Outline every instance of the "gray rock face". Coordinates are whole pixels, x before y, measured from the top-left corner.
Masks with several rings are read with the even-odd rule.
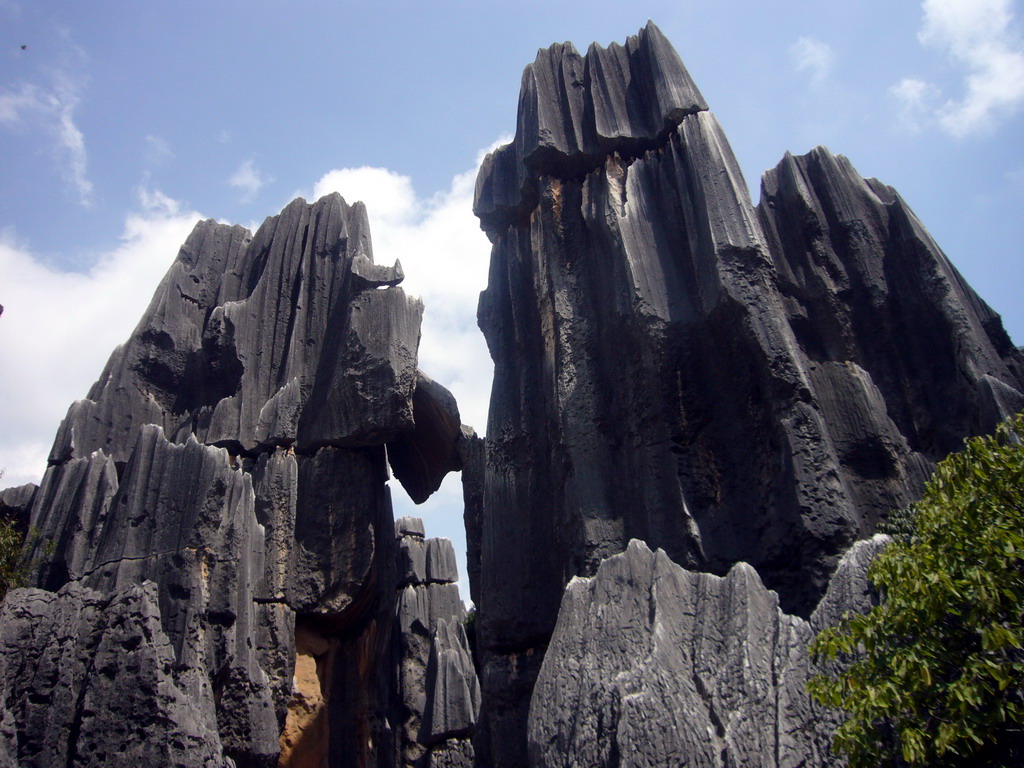
[[[515,141],[485,160],[477,182],[476,211],[493,244],[488,287],[481,297],[478,316],[496,366],[486,442],[467,471],[467,527],[482,657],[483,706],[478,744],[489,744],[492,765],[525,765],[525,713],[532,682],[524,654],[541,657],[555,624],[562,587],[575,575],[593,575],[599,563],[637,537],[687,568],[724,574],[740,560],[752,564],[787,612],[808,616],[826,589],[840,552],[873,530],[883,513],[914,500],[932,466],[967,435],[992,429],[1000,417],[1024,405],[1024,359],[1005,336],[997,316],[969,289],[899,197],[881,184],[861,179],[845,160],[820,149],[803,158],[787,158],[765,177],[762,204],[755,209],[726,138],[660,33],[651,24],[622,48],[591,48],[582,60],[571,46],[553,46],[526,69]]]
[[[462,426],[457,404],[449,391],[419,371],[412,400],[415,430],[398,434],[388,444],[388,459],[394,473],[415,503],[421,503],[437,490],[446,473],[461,469],[458,447]]]
[[[455,584],[458,577],[451,541],[441,538],[422,539],[423,522],[416,518],[402,518],[396,525],[399,549],[399,574],[401,589],[397,607],[399,675],[398,686],[402,709],[400,765],[412,768],[431,766],[468,768],[474,764],[474,751],[470,740],[480,707],[480,688],[463,623],[467,615]]]
[[[852,489],[866,506],[886,495],[878,490],[897,471],[892,457],[902,437],[910,451],[932,461],[960,448],[964,436],[990,431],[994,423],[1023,408],[1024,359],[1004,331],[999,316],[966,284],[898,193],[875,179],[862,179],[847,159],[819,147],[802,157],[787,154],[777,167],[763,175],[758,213],[768,240],[789,324],[808,362],[817,396],[845,472],[859,481]],[[884,408],[889,418],[872,417]],[[874,516],[886,510],[875,507]]]
[[[0,519],[12,522],[17,530],[24,536],[27,532],[30,512],[35,494],[39,487],[34,484],[30,483],[21,486],[11,487],[0,491]]]
[[[396,642],[400,614],[435,633],[439,621],[462,615],[450,545],[422,540],[418,569],[400,566],[388,485],[387,450],[410,456],[399,477],[424,499],[458,463],[459,416],[451,394],[416,369],[422,305],[401,291],[402,268],[373,265],[365,209],[333,194],[311,205],[297,199],[252,236],[242,228],[202,221],[185,243],[130,340],[115,351],[87,398],[74,403],[60,429],[40,488],[8,489],[2,497],[5,508],[27,510],[39,536],[27,557],[39,563],[35,590],[19,590],[5,603],[0,665],[8,673],[0,704],[0,751],[22,766],[133,764],[291,766],[324,763],[393,766],[399,752]],[[465,637],[442,628],[430,685],[430,703],[453,701],[452,718],[436,714],[433,745],[468,733],[458,674],[465,676]],[[429,583],[423,596],[402,609],[396,585]]]
[[[661,141],[688,115],[708,108],[672,46],[651,22],[635,37],[629,38],[624,46],[613,44],[606,48],[593,44],[582,58],[571,43],[557,44],[539,52],[535,62],[525,68],[522,81],[515,141],[487,156],[478,176],[474,208],[488,232],[500,230],[525,213],[536,203],[535,174],[556,172],[563,177],[600,167],[611,153],[635,156]]]
[[[843,558],[822,602],[810,622],[780,611],[777,594],[766,589],[751,566],[740,562],[724,577],[690,571],[672,563],[662,550],[652,553],[642,542],[632,541],[624,552],[604,561],[593,578],[574,578],[565,591],[558,621],[534,689],[529,718],[530,766],[649,766],[690,765],[699,767],[837,765],[829,751],[836,715],[814,704],[804,691],[804,683],[816,670],[806,654],[807,643],[821,627],[837,621],[844,611],[864,611],[871,605],[866,567],[885,542],[884,536],[859,543]]]
[[[180,442],[190,433],[206,444],[230,446],[235,454],[288,445],[305,454],[325,445],[341,446],[378,445],[413,426],[412,397],[416,387],[416,361],[422,305],[392,285],[401,280],[401,269],[373,266],[366,211],[361,202],[349,207],[336,193],[310,205],[299,198],[263,224],[254,236],[241,227],[228,227],[212,221],[201,222],[187,240],[131,339],[116,351],[86,399],[72,405],[55,442],[50,461],[84,457],[100,447],[117,462],[126,462],[139,424],[160,424],[170,440]]]
[[[150,581],[105,594],[71,582],[57,593],[34,589],[17,589],[7,597],[0,612],[0,689],[18,736],[8,744],[8,752],[22,768],[58,766],[121,766],[162,765],[212,768],[232,765],[223,752],[217,730],[218,721],[213,689],[205,680],[178,668],[172,641],[163,629],[156,585]]]

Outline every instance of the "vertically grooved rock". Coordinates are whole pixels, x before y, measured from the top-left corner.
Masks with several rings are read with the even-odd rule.
[[[1024,378],[1024,362],[1005,332],[999,318],[964,281],[898,193],[874,179],[862,179],[847,159],[820,147],[801,157],[789,155],[763,177],[759,213],[769,238],[790,325],[812,365],[829,424],[839,427],[843,467],[865,479],[879,481],[897,470],[888,457],[902,437],[908,448],[932,461],[960,447],[964,436],[990,430],[999,419],[1024,407],[1019,385]],[[857,434],[858,418],[843,414],[843,402],[851,396],[866,403],[857,407],[866,412],[886,410],[888,426],[873,425]]]
[[[17,530],[24,535],[27,531],[29,514],[38,486],[32,483],[11,487],[0,491],[0,518],[13,522]]]
[[[399,594],[396,618],[399,631],[396,636],[399,677],[398,684],[402,713],[400,728],[400,765],[416,768],[440,765],[456,768],[468,768],[474,764],[474,751],[470,741],[480,705],[480,688],[463,623],[467,615],[455,584],[458,577],[451,542],[447,539],[432,538],[424,540],[422,520],[407,517],[399,520],[395,525],[399,552]]]
[[[11,640],[0,646],[0,670],[8,670],[0,700],[0,750],[24,766],[156,764],[263,767],[313,764],[394,766],[398,747],[397,554],[385,445],[396,438],[419,449],[421,461],[403,474],[420,498],[428,496],[457,464],[458,410],[449,392],[416,369],[422,304],[397,287],[403,270],[373,264],[365,208],[332,194],[311,205],[297,199],[251,236],[246,230],[209,221],[196,225],[129,341],[116,350],[87,398],[72,405],[57,437],[39,490],[5,490],[4,505],[30,508],[31,525],[40,530],[27,559],[38,563],[37,590],[18,592],[4,604],[1,621]],[[463,615],[447,550],[429,556],[423,540],[422,578],[434,573],[439,598],[412,605],[411,616],[437,619]],[[32,644],[30,623],[19,620],[31,607],[56,640]],[[110,661],[108,641],[130,653]],[[134,722],[131,711],[152,713],[152,722]]]
[[[262,446],[299,444],[313,450],[321,445],[375,444],[412,425],[411,404],[422,306],[397,288],[372,289],[398,281],[398,272],[367,281],[365,274],[372,255],[364,205],[349,206],[337,193],[310,204],[298,198],[251,236],[245,229],[202,221],[186,242],[128,343],[117,349],[87,398],[73,405],[56,439],[50,460],[84,456],[101,447],[118,462],[126,461],[137,427],[148,422],[161,425],[173,440],[193,434],[204,443],[230,445],[234,450],[253,451]],[[357,389],[351,377],[362,376]]]
[[[967,435],[990,430],[1002,416],[1024,405],[1024,359],[1004,335],[998,318],[969,290],[899,197],[878,182],[861,180],[846,161],[819,149],[806,158],[788,158],[765,178],[762,204],[756,209],[726,138],[661,34],[651,24],[622,48],[592,46],[582,59],[570,45],[554,45],[525,70],[515,140],[482,163],[474,208],[493,244],[488,284],[477,314],[496,367],[485,447],[467,451],[467,524],[482,663],[483,705],[477,742],[483,761],[496,766],[525,765],[525,715],[534,673],[523,654],[542,656],[555,623],[562,588],[575,575],[593,575],[601,561],[639,538],[687,568],[725,574],[739,561],[750,563],[788,612],[807,617],[823,594],[842,550],[872,531],[883,513],[913,501],[932,466]]]
[[[474,208],[489,234],[500,230],[528,211],[529,202],[535,198],[534,181],[536,172],[570,176],[602,165],[606,156],[616,152],[634,156],[663,138],[687,115],[708,108],[675,51],[655,25],[649,23],[636,37],[629,38],[624,47],[614,43],[606,49],[594,44],[582,58],[571,43],[557,44],[538,52],[535,62],[524,70],[519,102],[519,115],[515,141],[487,156],[478,175]]]
[[[34,589],[15,589],[4,602],[0,624],[0,694],[16,725],[17,739],[11,751],[21,768],[49,768],[56,765],[109,766],[173,765],[210,767],[232,765],[223,752],[217,729],[214,694],[209,685],[195,686],[186,673],[176,675],[178,664],[172,643],[163,630],[157,588],[153,582],[129,586],[112,593],[101,593],[72,581],[57,593]]]
[[[828,765],[839,763],[830,753],[831,735],[838,723],[836,713],[813,704],[803,687],[815,670],[805,650],[813,633],[838,620],[847,611],[865,611],[871,603],[866,567],[885,542],[884,536],[858,544],[845,556],[811,622],[781,612],[776,594],[766,589],[751,566],[738,563],[725,578],[686,570],[670,561],[662,550],[653,554],[642,542],[632,541],[624,552],[603,562],[593,578],[576,578],[566,588],[558,622],[533,693],[529,724],[530,765],[538,766],[691,765],[699,767]]]

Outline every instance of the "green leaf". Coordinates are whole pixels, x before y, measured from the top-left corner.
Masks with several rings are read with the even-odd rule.
[[[808,692],[823,705],[845,709],[847,718],[834,737],[833,750],[846,754],[852,766],[875,766],[902,761],[914,765],[975,765],[978,749],[1005,743],[1007,734],[1024,730],[1024,585],[1024,444],[1015,435],[1024,435],[1024,413],[999,426],[995,436],[965,440],[965,450],[939,463],[918,504],[889,515],[889,522],[903,520],[904,527],[870,567],[869,577],[881,595],[880,604],[863,616],[844,617],[838,626],[823,631],[812,646],[812,653],[840,665],[834,677],[820,675],[808,683]]]

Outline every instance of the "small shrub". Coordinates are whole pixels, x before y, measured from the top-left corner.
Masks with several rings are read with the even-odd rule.
[[[890,765],[933,766],[1020,765],[1024,757],[1024,477],[1024,413],[999,426],[996,435],[966,440],[964,450],[941,461],[914,510],[896,516],[894,540],[870,567],[869,577],[881,594],[880,604],[865,615],[847,616],[838,626],[825,629],[810,646],[814,658],[840,662],[837,676],[819,675],[809,681],[808,690],[821,704],[845,710],[849,716],[836,733],[833,749],[847,754],[851,767]]]
[[[0,601],[9,590],[25,585],[29,568],[22,561],[24,538],[13,519],[6,517],[0,516]]]

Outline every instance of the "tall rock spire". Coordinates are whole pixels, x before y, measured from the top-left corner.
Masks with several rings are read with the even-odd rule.
[[[621,46],[591,47],[583,58],[567,43],[542,51],[524,73],[516,138],[486,158],[478,178],[475,210],[493,244],[488,288],[481,296],[478,318],[496,366],[477,510],[468,511],[470,551],[479,552],[478,627],[485,668],[481,744],[489,742],[493,765],[525,765],[523,726],[532,682],[555,622],[563,587],[574,575],[593,576],[599,563],[637,537],[689,568],[724,574],[738,560],[752,564],[786,610],[807,616],[820,598],[842,550],[873,530],[881,515],[914,499],[931,467],[965,435],[992,428],[1001,415],[1024,405],[1021,354],[1006,341],[997,318],[969,290],[900,199],[881,184],[861,180],[845,161],[820,150],[807,159],[789,158],[765,178],[765,203],[755,209],[729,143],[669,44],[652,23]]]
[[[182,247],[131,338],[116,349],[88,396],[72,405],[58,433],[45,476],[33,495],[5,493],[3,502],[28,506],[35,531],[28,559],[38,566],[34,589],[15,590],[5,600],[0,625],[0,763],[5,750],[23,766],[165,764],[199,766],[399,765],[401,755],[453,754],[451,765],[469,766],[473,753],[465,737],[479,699],[446,690],[435,673],[399,683],[399,665],[440,658],[467,692],[476,684],[460,623],[464,613],[449,556],[430,578],[445,585],[411,588],[414,606],[406,608],[388,480],[388,451],[394,446],[393,469],[419,501],[432,494],[448,471],[458,468],[459,412],[451,393],[416,369],[422,304],[402,291],[402,268],[374,265],[365,208],[334,194],[310,204],[298,198],[251,235],[245,228],[201,221]],[[419,736],[423,699],[460,705],[456,726],[437,714]],[[449,553],[448,542],[420,542],[420,546]]]

